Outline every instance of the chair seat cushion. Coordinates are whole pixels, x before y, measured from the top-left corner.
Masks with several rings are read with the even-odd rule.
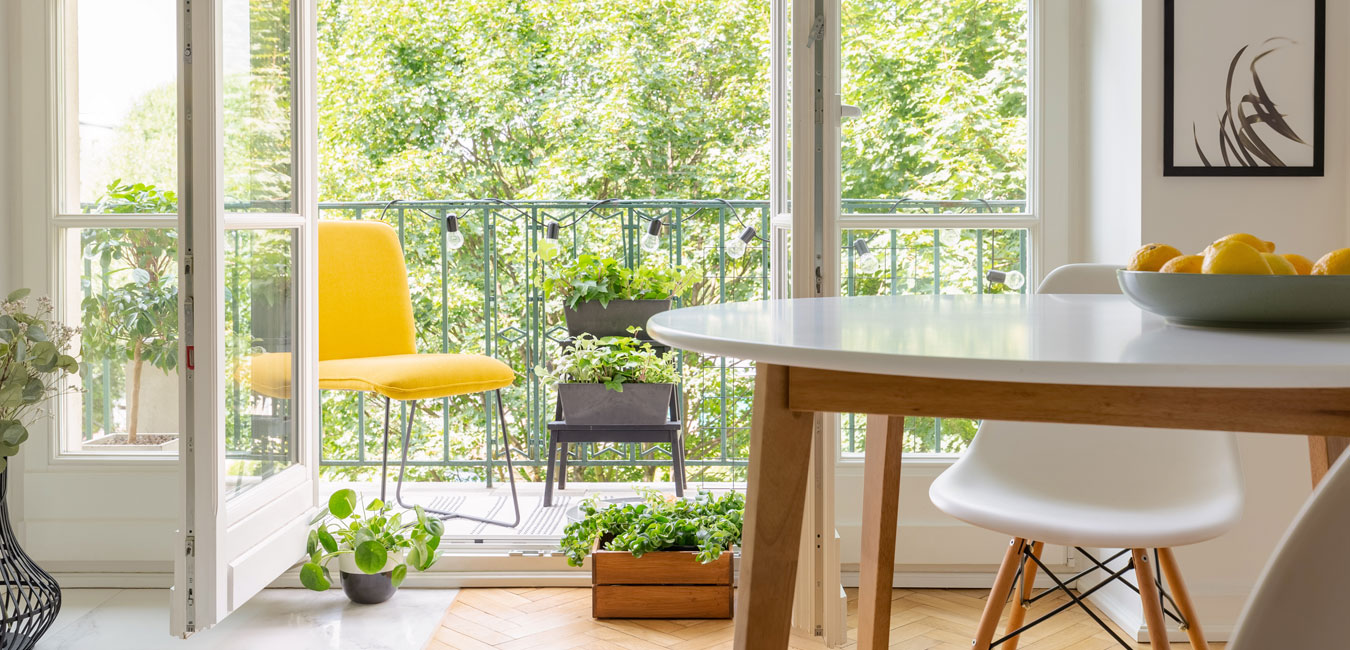
[[[508,365],[492,357],[470,354],[409,354],[376,357],[326,360],[319,363],[320,389],[339,390],[370,391],[397,400],[420,400],[483,392],[506,387],[514,383],[515,373]]]
[[[370,391],[397,400],[420,400],[483,392],[506,387],[513,384],[515,372],[504,363],[492,357],[470,354],[407,354],[387,356],[331,360],[319,362],[319,388],[328,390]],[[258,393],[277,398],[289,398],[291,394],[291,353],[265,353],[249,357],[251,387]]]

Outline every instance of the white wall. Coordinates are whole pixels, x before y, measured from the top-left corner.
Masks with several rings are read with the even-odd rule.
[[[1328,250],[1350,243],[1347,195],[1347,145],[1350,139],[1342,118],[1347,108],[1347,74],[1350,70],[1350,4],[1328,2],[1326,138],[1326,176],[1322,178],[1196,178],[1162,177],[1163,0],[1139,3],[1114,0],[1090,0],[1080,5],[1080,142],[1085,162],[1080,172],[1082,226],[1078,260],[1122,263],[1133,249],[1145,242],[1169,243],[1185,251],[1198,251],[1212,240],[1227,233],[1247,231],[1277,242],[1280,251],[1301,253],[1314,259]],[[1310,491],[1307,444],[1301,436],[1239,435],[1247,486],[1247,505],[1243,522],[1227,536],[1178,551],[1178,557],[1211,641],[1225,638],[1260,571],[1284,529]],[[1096,602],[1128,630],[1137,631],[1143,622],[1135,595],[1122,590],[1104,590]]]
[[[0,259],[0,292],[6,292],[15,285],[15,266],[9,244],[14,241],[17,217],[13,203],[14,186],[12,177],[15,152],[13,133],[16,129],[13,113],[11,109],[13,93],[11,86],[13,79],[11,67],[16,58],[16,26],[11,16],[14,11],[15,3],[2,3],[0,7]]]

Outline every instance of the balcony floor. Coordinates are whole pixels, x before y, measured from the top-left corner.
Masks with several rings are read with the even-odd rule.
[[[446,520],[446,542],[520,542],[553,544],[562,537],[564,528],[569,522],[569,510],[575,515],[575,509],[582,500],[594,496],[605,499],[638,497],[638,489],[654,489],[669,495],[674,495],[673,483],[589,483],[568,481],[566,490],[554,490],[553,506],[543,507],[545,484],[541,482],[517,482],[521,512],[521,524],[513,529],[461,519]],[[456,510],[468,514],[498,519],[508,519],[512,517],[510,488],[508,483],[494,482],[492,489],[481,483],[406,483],[403,491],[404,501],[443,510]],[[690,481],[685,492],[687,497],[696,494],[701,490],[719,493],[734,489],[744,491],[745,483]],[[344,488],[355,489],[364,501],[379,495],[379,485],[374,483],[325,483],[324,494]],[[393,499],[394,483],[391,479],[388,487],[389,497]]]

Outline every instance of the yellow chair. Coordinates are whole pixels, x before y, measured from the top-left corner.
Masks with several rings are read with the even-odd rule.
[[[320,389],[373,392],[385,397],[384,430],[380,498],[386,499],[391,400],[409,401],[409,414],[402,436],[402,450],[395,497],[400,507],[411,508],[401,497],[416,401],[477,393],[496,392],[496,408],[501,427],[515,515],[510,523],[454,512],[426,509],[444,519],[460,518],[513,528],[520,523],[520,511],[500,390],[514,383],[515,373],[509,366],[489,356],[469,354],[418,354],[415,348],[415,326],[406,266],[395,229],[384,223],[373,221],[321,221],[318,228],[319,352],[319,385]],[[290,362],[288,353],[260,354],[251,359],[253,389],[268,396],[289,397]]]

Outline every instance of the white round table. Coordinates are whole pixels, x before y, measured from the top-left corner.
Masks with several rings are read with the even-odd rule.
[[[748,480],[745,539],[736,617],[736,648],[787,648],[793,590],[809,462],[812,421],[815,412],[865,413],[888,416],[887,426],[869,432],[865,470],[863,551],[859,604],[859,648],[886,648],[904,416],[943,417],[1308,434],[1314,481],[1319,480],[1341,449],[1350,433],[1350,331],[1308,332],[1197,329],[1174,326],[1137,308],[1120,295],[985,295],[981,296],[889,296],[781,300],[701,306],[674,310],[653,316],[646,329],[654,339],[672,347],[757,362]]]

